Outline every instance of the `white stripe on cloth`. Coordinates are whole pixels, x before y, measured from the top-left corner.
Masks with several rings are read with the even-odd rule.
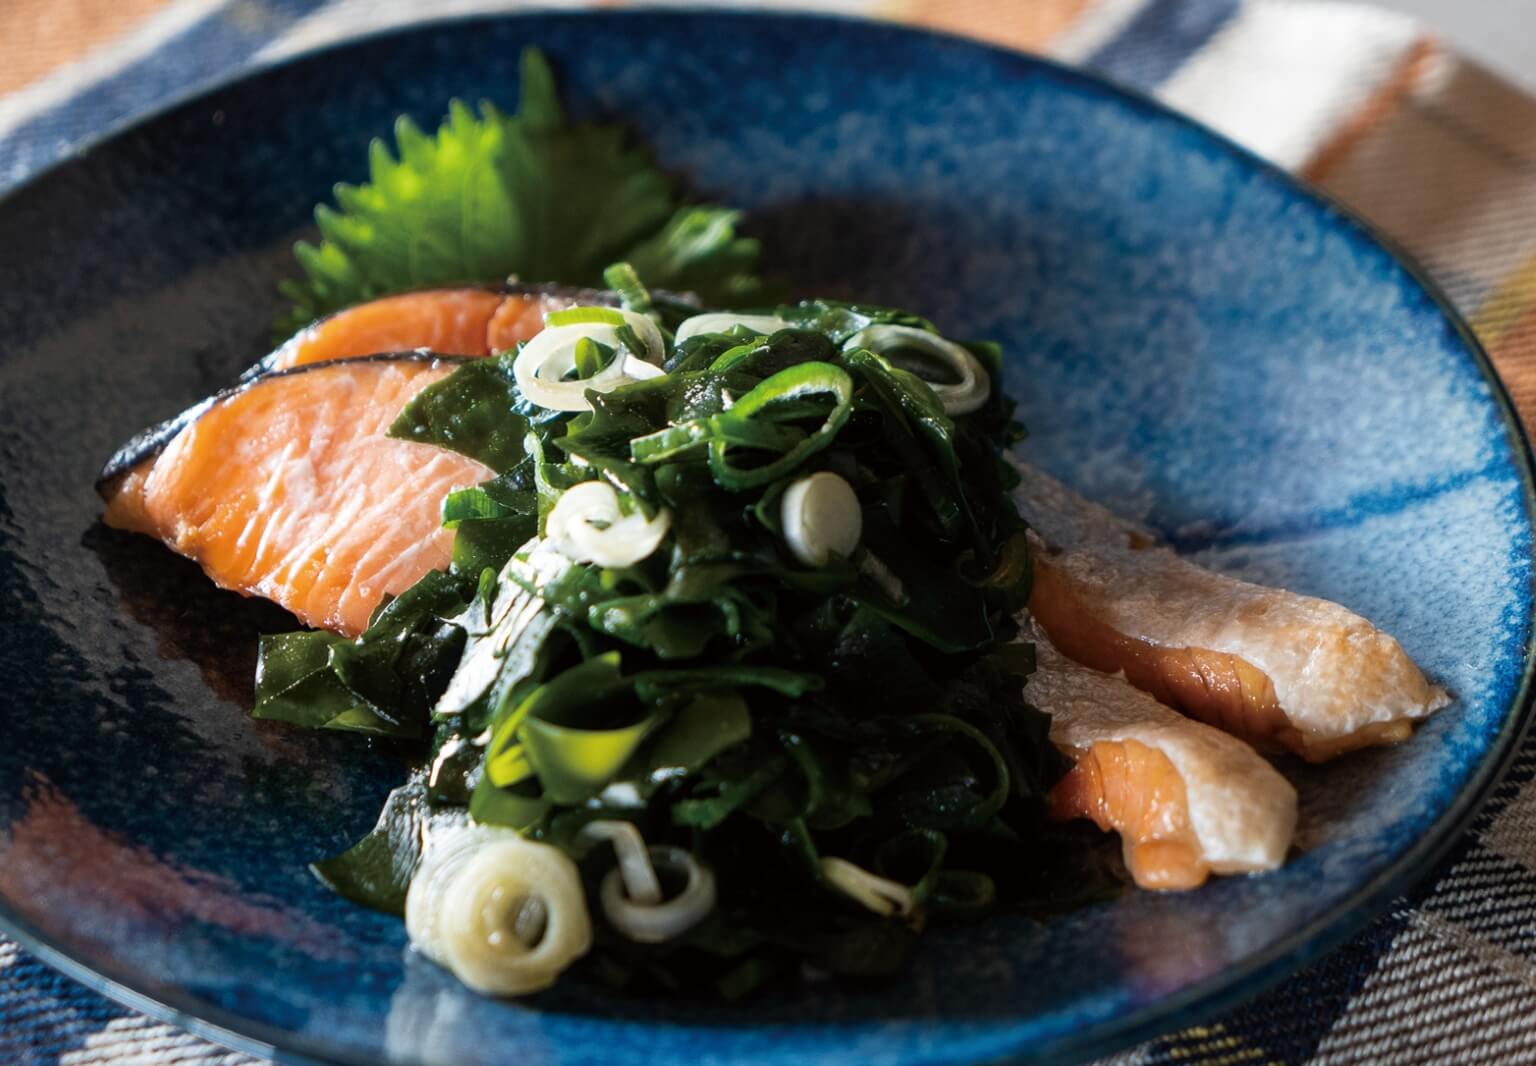
[[[218,1048],[176,1027],[137,1014],[110,1020],[100,1031],[86,1038],[80,1047],[63,1053],[58,1060],[58,1066],[261,1066],[266,1061]]]
[[[1149,0],[1101,0],[1093,4],[1069,26],[1048,43],[1047,52],[1052,58],[1065,63],[1081,63],[1118,35],[1146,6]]]
[[[1196,117],[1283,167],[1298,168],[1387,80],[1421,33],[1417,21],[1399,14],[1366,7],[1305,0],[1250,0],[1216,36],[1158,91],[1160,100]]]
[[[1094,1060],[1091,1066],[1147,1066],[1154,1061],[1154,1044],[1149,1043],[1139,1047],[1105,1058]]]
[[[322,9],[302,19],[292,28],[278,37],[258,54],[257,61],[270,62],[341,40],[423,21],[424,9],[419,0],[335,0]],[[590,0],[435,0],[428,11],[431,19],[522,10],[580,10],[592,7]],[[752,2],[714,3],[714,7],[781,8],[848,14],[867,14],[874,8],[874,0],[752,0]],[[701,6],[694,0],[684,0],[673,4],[651,0],[645,6],[660,7],[670,6],[693,7]]]
[[[1480,835],[1485,847],[1530,870],[1536,871],[1536,785],[1528,785],[1520,790],[1514,799],[1494,817],[1493,821]]]
[[[300,20],[257,53],[257,62],[273,61],[340,41],[387,29],[423,22],[424,9],[419,0],[336,0]],[[526,0],[436,0],[429,9],[431,19],[475,14],[514,11],[521,9],[559,7],[580,8],[591,6],[582,0],[546,0],[537,4]]]
[[[28,120],[72,98],[84,90],[152,54],[165,43],[227,4],[230,0],[177,0],[171,5],[151,16],[130,32],[102,44],[82,57],[61,67],[15,92],[0,97],[0,138]]]
[[[1417,912],[1320,1044],[1310,1063],[1314,1066],[1356,1066],[1389,1062],[1399,1066],[1500,1061],[1536,1062],[1536,1029],[1530,1022],[1536,1011],[1536,977],[1529,963],[1432,914]]]

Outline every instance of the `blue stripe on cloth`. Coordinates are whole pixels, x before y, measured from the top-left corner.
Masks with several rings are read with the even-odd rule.
[[[1207,1025],[1159,1038],[1147,1046],[1147,1066],[1188,1066],[1192,1063],[1307,1063],[1360,990],[1409,923],[1410,904],[1400,899],[1391,910],[1347,943],[1258,997]]]
[[[1099,74],[1144,91],[1151,91],[1167,79],[1212,38],[1240,7],[1240,0],[1152,0],[1116,34],[1085,61],[1085,65]]]
[[[64,1052],[80,1047],[88,1037],[101,1032],[108,1023],[133,1013],[59,974],[13,946],[0,946],[0,958],[6,963],[0,971],[0,1040],[0,1061],[28,1066],[53,1066]]]
[[[1400,906],[1369,926],[1365,931],[1306,970],[1283,981],[1273,989],[1210,1024],[1160,1038],[1148,1046],[1147,1066],[1188,1066],[1194,1063],[1307,1063],[1410,920],[1408,908]]]
[[[0,141],[0,188],[16,183],[69,152],[74,147],[128,117],[147,110],[202,83],[224,77],[244,66],[258,51],[306,15],[325,6],[328,0],[235,0],[175,36],[148,55],[101,80],[82,87],[76,95],[22,123]]]

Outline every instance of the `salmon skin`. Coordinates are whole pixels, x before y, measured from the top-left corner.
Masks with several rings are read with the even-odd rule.
[[[1090,818],[1102,829],[1121,834],[1127,867],[1140,887],[1166,890],[1189,889],[1203,883],[1209,875],[1255,872],[1278,868],[1290,848],[1297,817],[1297,795],[1293,787],[1245,742],[1181,715],[1120,678],[1077,665],[1058,652],[1037,628],[1024,631],[1035,640],[1038,667],[1025,686],[1025,699],[1051,717],[1050,740],[1074,762],[1073,768],[1055,785],[1049,797],[1051,816],[1060,820]]]
[[[580,305],[619,306],[615,292],[557,285],[508,283],[503,285],[418,290],[379,298],[317,320],[246,370],[239,380],[248,383],[276,372],[320,362],[423,350],[440,356],[483,357],[530,339],[542,329],[545,313]],[[165,447],[180,430],[219,397],[215,397],[135,435],[108,461],[99,480],[105,482]]]
[[[311,364],[263,375],[220,394],[174,419],[168,439],[135,444],[141,454],[123,450],[109,464],[98,487],[107,503],[104,519],[109,526],[154,536],[198,563],[219,586],[274,600],[307,624],[352,636],[362,631],[383,597],[402,593],[430,570],[444,568],[450,560],[453,532],[441,528],[440,507],[448,492],[493,478],[493,471],[472,459],[428,445],[386,437],[386,432],[402,409],[424,388],[451,373],[463,360],[412,352]]]
[[[1396,640],[1337,603],[1249,583],[1205,569],[1145,540],[1145,533],[1080,497],[1032,467],[1016,462],[1024,479],[1015,497],[1027,523],[1054,534],[1053,544],[1036,538],[1030,612],[1060,651],[1085,666],[1116,674],[1171,706],[1269,750],[1286,749],[1317,763],[1358,748],[1396,742],[1410,737],[1414,723],[1450,702],[1445,691],[1429,683]]]
[[[388,352],[423,349],[440,354],[481,357],[512,348],[538,334],[546,313],[580,305],[619,306],[615,292],[555,285],[510,283],[504,285],[425,289],[386,296],[336,312],[308,325],[246,372],[248,377],[310,363]]]
[[[96,488],[105,499],[113,483],[128,471],[160,453],[179,433],[212,407],[266,379],[305,372],[311,364],[282,370],[266,370],[258,372],[259,363],[234,384],[178,413],[135,434],[116,450],[97,475]],[[408,350],[370,353],[347,360],[356,363],[368,361],[396,362],[404,360],[434,361],[447,365],[458,365],[470,360],[460,355]]]
[[[143,462],[157,455],[187,426],[219,400],[231,396],[254,383],[254,377],[201,402],[168,419],[151,426],[128,439],[106,462],[97,477],[96,489],[106,498],[114,485],[122,476]]]

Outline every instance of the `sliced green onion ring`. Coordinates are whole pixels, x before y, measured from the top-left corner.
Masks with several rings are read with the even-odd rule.
[[[733,415],[727,411],[666,428],[631,440],[630,449],[632,459],[637,462],[652,464],[674,460],[714,440],[723,441],[727,444],[767,451],[786,452],[807,437],[803,432]]]
[[[727,411],[681,423],[632,440],[629,445],[632,459],[649,465],[672,460],[699,446],[707,446],[710,471],[718,485],[730,491],[742,491],[765,485],[791,472],[811,456],[831,444],[850,415],[854,382],[846,370],[829,362],[809,361],[788,367],[764,379],[736,401]],[[776,458],[756,467],[738,467],[731,462],[729,450],[733,448],[781,453]],[[824,412],[823,424],[809,432],[788,423]]]
[[[928,331],[908,326],[881,324],[867,327],[852,336],[844,345],[844,352],[864,347],[884,356],[902,349],[914,349],[936,357],[957,374],[959,381],[952,383],[925,382],[941,403],[946,414],[954,415],[969,413],[981,407],[990,396],[991,384],[989,375],[976,358],[963,347]]]
[[[965,820],[968,829],[979,830],[998,813],[1006,801],[1012,786],[1007,763],[993,742],[979,729],[954,715],[941,713],[922,713],[898,720],[894,727],[912,736],[935,735],[933,746],[943,742],[939,738],[948,733],[968,741],[984,755],[992,771],[993,780],[991,789],[980,798],[981,802],[967,813]]]
[[[549,312],[544,315],[544,323],[546,327],[562,327],[571,325],[602,324],[617,326],[625,325],[626,321],[621,311],[615,308],[595,306],[578,306]]]
[[[628,514],[623,513],[617,491],[607,482],[585,481],[566,489],[556,501],[546,520],[546,540],[553,548],[574,562],[591,563],[606,568],[619,568],[632,565],[650,556],[660,545],[671,527],[671,512],[663,507],[649,520],[638,509]]]
[[[765,485],[794,470],[812,455],[830,445],[849,417],[854,384],[846,370],[828,363],[812,361],[795,365],[770,376],[741,397],[728,412],[735,418],[749,419],[758,418],[773,422],[804,415],[812,398],[824,397],[831,400],[831,406],[822,425],[777,459],[756,467],[742,468],[731,463],[728,454],[729,442],[719,437],[709,440],[709,467],[717,483],[729,491],[741,491]]]
[[[675,333],[676,344],[680,344],[692,337],[705,334],[725,332],[735,327],[740,326],[767,336],[789,327],[789,323],[778,316],[746,314],[731,312],[712,312],[692,316],[681,323]]]
[[[549,317],[550,325],[524,345],[512,364],[517,385],[527,401],[551,410],[568,411],[591,411],[587,391],[609,392],[624,385],[663,375],[659,365],[665,356],[665,345],[656,323],[645,315],[606,308],[572,308],[552,315],[583,314],[589,320],[563,325]],[[576,367],[576,348],[586,338],[623,352],[590,379],[561,380]],[[646,349],[643,353],[628,352],[619,331],[627,326]]]
[[[957,569],[962,579],[973,586],[1004,588],[1012,587],[1028,575],[1030,566],[1030,555],[1028,541],[1023,533],[1015,533],[1006,540],[999,551],[997,564],[989,573],[977,574],[976,555],[974,549],[967,549],[957,558]]]
[[[997,892],[995,882],[986,873],[970,870],[940,870],[934,879],[929,908],[934,913],[953,918],[973,918],[989,912],[995,904]]]

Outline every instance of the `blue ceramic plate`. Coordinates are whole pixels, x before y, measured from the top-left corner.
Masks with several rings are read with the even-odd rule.
[[[1090,1054],[1207,1014],[1333,945],[1421,872],[1486,791],[1521,727],[1529,666],[1531,503],[1527,448],[1485,359],[1445,305],[1356,222],[1213,134],[1093,80],[1023,56],[888,26],[799,17],[597,14],[456,22],[356,43],[244,79],[121,132],[0,203],[0,690],[7,705],[0,755],[0,900],[7,925],[51,961],[109,992],[237,1044],[354,1062],[640,1064],[670,1061],[930,1063]],[[622,115],[700,192],[747,208],[777,267],[808,288],[923,308],[949,332],[1000,338],[1008,351],[1007,383],[1032,431],[1027,453],[1083,489],[1151,522],[1216,566],[1342,601],[1388,628],[1458,699],[1407,744],[1296,773],[1304,797],[1300,855],[1275,876],[1221,880],[1186,895],[1135,894],[1042,925],[1015,916],[933,933],[905,978],[874,989],[828,983],[746,1005],[619,999],[576,983],[522,1004],[480,999],[407,951],[400,924],[332,897],[304,868],[365,832],[402,767],[397,757],[354,737],[319,735],[246,719],[256,631],[286,627],[282,613],[220,592],[156,544],[105,532],[91,481],[100,461],[133,430],[216,389],[263,351],[290,245],[334,180],[361,178],[368,143],[403,111],[431,124],[452,95],[514,103],[516,55],[531,42],[554,58],[576,113]]]

